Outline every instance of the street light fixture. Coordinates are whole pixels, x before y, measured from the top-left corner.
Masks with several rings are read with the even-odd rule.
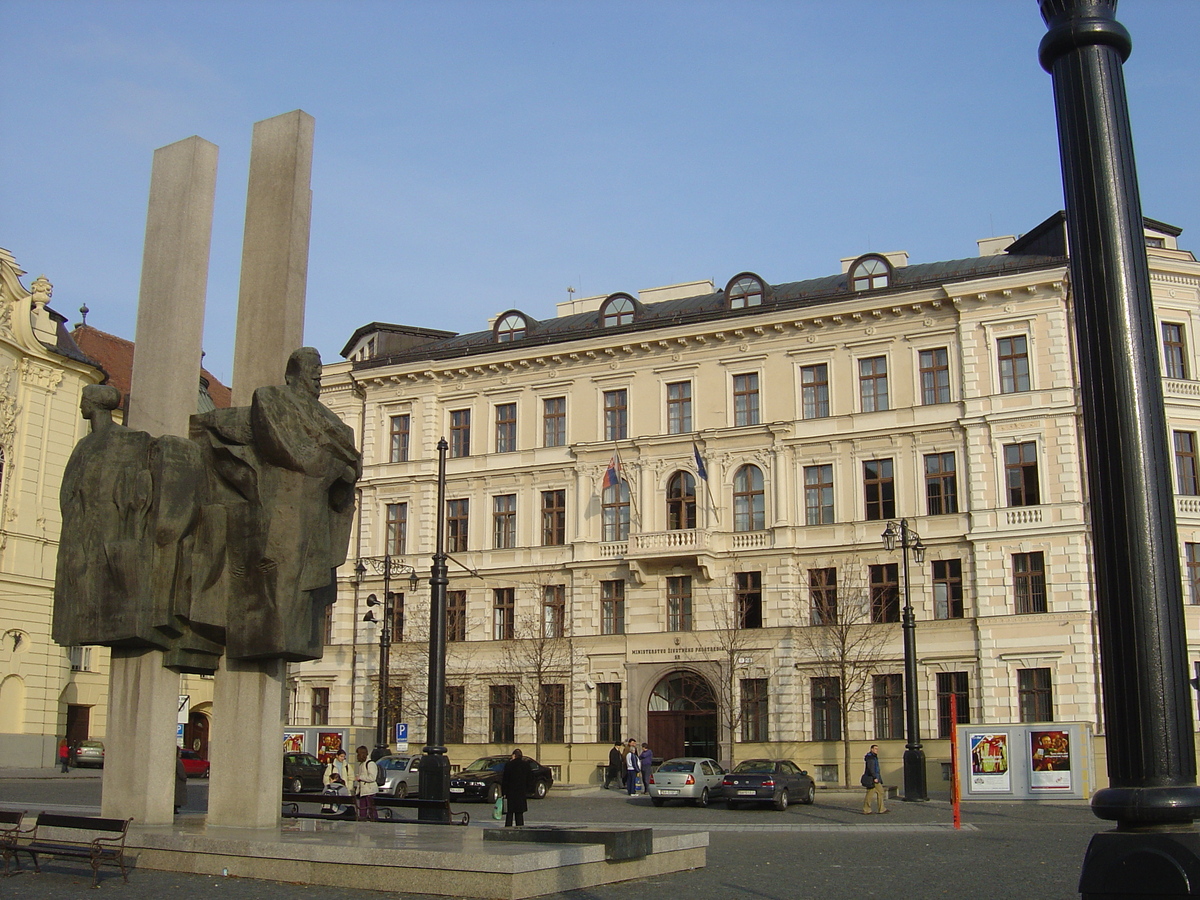
[[[903,759],[905,801],[928,801],[924,750],[920,741],[915,634],[915,617],[911,602],[909,563],[909,550],[918,565],[924,561],[925,547],[919,535],[908,527],[907,520],[902,518],[899,522],[889,521],[882,536],[886,550],[893,551],[898,547],[902,550],[904,602],[902,620],[907,741]]]
[[[384,600],[380,600],[375,594],[370,594],[366,601],[368,610],[361,621],[381,625],[380,636],[380,672],[377,703],[376,746],[372,754],[374,760],[388,754],[390,741],[387,731],[387,710],[389,693],[390,653],[394,612],[393,596],[390,590],[392,578],[396,576],[408,575],[411,591],[415,593],[421,582],[416,569],[386,554],[382,557],[365,557],[358,560],[355,569],[356,580],[361,584],[369,574],[382,575]],[[376,617],[374,607],[381,607],[382,621]]]

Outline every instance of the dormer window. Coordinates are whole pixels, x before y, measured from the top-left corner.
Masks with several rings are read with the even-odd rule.
[[[606,328],[630,324],[634,321],[636,307],[634,301],[628,294],[614,294],[607,299],[602,309],[601,318],[602,326]]]
[[[524,315],[514,311],[505,314],[498,320],[494,330],[495,338],[498,343],[511,342],[525,337],[527,329],[527,321]]]
[[[855,292],[888,287],[892,272],[891,266],[885,258],[875,255],[868,255],[860,258],[850,267],[850,287]]]
[[[765,286],[761,279],[755,275],[747,273],[735,277],[728,286],[726,292],[729,309],[737,309],[761,306],[765,293]]]

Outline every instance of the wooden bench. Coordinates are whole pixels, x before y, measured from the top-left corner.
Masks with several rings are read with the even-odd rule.
[[[6,877],[9,873],[8,868],[8,861],[10,854],[10,848],[14,845],[22,832],[20,826],[26,811],[6,811],[0,810],[0,850],[3,854],[4,867]]]
[[[40,873],[39,855],[88,859],[93,869],[93,888],[98,887],[99,867],[105,863],[119,866],[124,882],[128,883],[127,871],[124,860],[124,849],[128,827],[132,819],[116,819],[43,813],[39,814],[32,828],[17,832],[11,843],[5,838],[3,853],[6,875],[10,856],[20,869],[19,853],[28,854],[34,863],[35,871]]]
[[[333,820],[358,820],[356,798],[351,796],[341,797],[326,795],[285,793],[282,797],[284,807],[282,815],[287,818],[307,818]],[[470,817],[466,811],[457,812],[451,809],[449,800],[430,800],[413,797],[399,798],[376,794],[376,807],[382,821],[401,821],[391,814],[393,808],[432,809],[444,812],[446,821],[452,824],[469,825]],[[305,812],[300,811],[300,804],[340,805],[349,808],[341,813]]]

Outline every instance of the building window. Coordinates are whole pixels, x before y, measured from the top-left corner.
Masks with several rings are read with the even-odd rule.
[[[669,576],[667,580],[667,630],[671,632],[692,631],[692,585],[690,576]]]
[[[856,292],[886,287],[890,279],[890,266],[883,258],[876,256],[868,256],[857,260],[850,268],[850,279],[851,289]]]
[[[1030,390],[1030,379],[1027,340],[1024,335],[1000,338],[997,342],[1001,393],[1023,392]]]
[[[1005,466],[1008,505],[1011,507],[1037,505],[1041,502],[1037,464],[1036,443],[1031,441],[1017,444],[1004,445],[1003,449]]]
[[[1043,552],[1016,553],[1012,555],[1015,603],[1016,613],[1020,614],[1043,613],[1047,611],[1047,602]]]
[[[808,419],[828,417],[830,413],[829,405],[828,367],[825,363],[801,367],[802,401],[802,408],[803,418]]]
[[[324,726],[329,724],[329,687],[318,687],[312,689],[311,700],[311,726]]]
[[[667,430],[669,434],[680,434],[692,431],[692,386],[690,381],[667,383]]]
[[[668,530],[687,530],[696,528],[696,510],[695,481],[692,475],[685,471],[680,471],[672,475],[667,484],[667,508]]]
[[[735,572],[735,601],[738,628],[746,629],[763,627],[762,591],[761,572]]]
[[[92,649],[90,646],[74,645],[67,648],[67,653],[71,671],[91,671]],[[332,605],[328,608],[332,609]]]
[[[932,560],[931,567],[935,608],[935,618],[940,619],[962,618],[964,614],[961,560],[957,559]]]
[[[516,546],[516,494],[511,494],[494,496],[493,501],[493,549],[510,549]]]
[[[606,328],[630,324],[633,322],[636,308],[631,297],[624,295],[613,295],[605,303],[602,314],[602,325]]]
[[[546,398],[543,402],[543,446],[548,447],[557,447],[566,445],[566,397],[557,397],[555,398]]]
[[[1188,379],[1188,372],[1184,334],[1184,326],[1180,324],[1163,322],[1161,325],[1163,350],[1164,374],[1167,378],[1183,380]]]
[[[900,601],[898,575],[898,565],[894,563],[869,566],[869,591],[871,606],[871,623],[894,623],[900,621]]]
[[[497,323],[495,329],[496,341],[502,343],[521,339],[525,336],[527,328],[527,321],[523,315],[514,312],[503,316]]]
[[[541,741],[545,743],[563,743],[565,732],[565,686],[561,684],[541,684],[540,689],[541,724],[540,733]]]
[[[1200,544],[1188,542],[1184,544],[1187,579],[1187,594],[1190,604],[1200,604]]]
[[[763,299],[763,285],[757,278],[748,275],[739,278],[729,287],[727,296],[729,308],[736,309],[761,306]]]
[[[1017,669],[1020,721],[1024,723],[1029,722],[1053,722],[1053,712],[1051,670],[1047,668]]]
[[[554,585],[545,585],[543,592],[543,613],[542,618],[543,636],[547,638],[562,638],[565,634],[565,585],[558,584]]]
[[[614,744],[622,740],[621,719],[621,682],[597,684],[597,742],[602,743]]]
[[[403,462],[409,460],[410,424],[410,415],[395,415],[390,417],[390,462]]]
[[[832,524],[834,520],[833,489],[832,464],[808,466],[804,467],[806,524],[811,525]]]
[[[403,707],[403,686],[392,685],[387,689],[385,707],[385,727],[388,734],[393,734],[395,724],[404,720]]]
[[[470,456],[470,409],[450,411],[451,427],[450,456],[454,458]]]
[[[947,739],[951,736],[952,724],[951,720],[950,699],[952,695],[956,698],[956,724],[966,724],[970,722],[968,672],[941,672],[936,674],[938,724],[940,738]]]
[[[542,529],[542,545],[547,546],[556,546],[565,544],[565,529],[566,521],[565,498],[565,490],[541,491]]]
[[[741,741],[746,742],[764,742],[768,740],[768,679],[741,679]]]
[[[882,356],[859,359],[860,397],[862,412],[889,410],[887,374],[887,358]]]
[[[811,607],[810,621],[811,625],[832,625],[838,622],[837,569],[834,567],[808,569]]]
[[[759,531],[765,529],[765,501],[763,477],[761,470],[755,465],[745,465],[738,469],[734,478],[734,530],[738,532]]]
[[[514,452],[517,448],[517,405],[514,403],[498,404],[495,409],[496,425],[495,445],[497,453],[503,453]]]
[[[1192,496],[1200,495],[1200,472],[1198,472],[1196,447],[1196,436],[1195,432],[1175,431],[1173,437],[1175,456],[1178,494]]]
[[[444,736],[445,742],[449,744],[459,744],[464,743],[465,701],[465,689],[462,685],[446,686],[445,697],[445,713]]]
[[[451,553],[467,551],[468,546],[469,514],[469,500],[465,499],[447,500],[446,526],[447,530],[447,552]]]
[[[840,678],[835,677],[815,677],[811,679],[811,696],[813,725],[812,740],[817,741],[841,741],[841,721],[839,701],[840,689]]]
[[[404,641],[405,612],[405,594],[397,592],[389,593],[391,616],[391,640],[396,641]]]
[[[402,556],[406,553],[407,531],[407,503],[395,503],[386,505],[386,552],[393,556]]]
[[[898,674],[873,675],[874,736],[876,740],[889,740],[904,738],[903,691],[902,675]]]
[[[489,732],[490,742],[494,744],[511,744],[515,739],[515,687],[511,685],[490,685],[489,690]]]
[[[493,593],[493,640],[510,640],[514,639],[515,619],[515,590],[511,588],[494,588]]]
[[[919,358],[922,405],[930,405],[950,402],[950,389],[947,347],[920,351]]]
[[[895,490],[892,459],[869,460],[863,463],[866,520],[880,520],[895,518]]]
[[[602,493],[602,540],[607,542],[628,540],[630,519],[630,505],[628,484],[623,480],[603,488]]]
[[[628,432],[628,392],[624,389],[605,391],[603,395],[604,435],[605,441],[627,440]]]
[[[328,646],[333,644],[333,616],[334,604],[330,603],[324,607],[322,631],[323,637],[323,645]]]
[[[466,641],[467,626],[466,590],[453,590],[447,592],[447,617],[446,624],[448,641]]]
[[[760,419],[759,404],[759,378],[756,372],[733,376],[733,390],[735,426],[746,426],[759,424]]]
[[[956,464],[954,452],[926,454],[924,458],[927,511],[929,516],[958,513],[956,478]]]
[[[607,635],[625,634],[625,582],[620,580],[601,581],[601,633]]]

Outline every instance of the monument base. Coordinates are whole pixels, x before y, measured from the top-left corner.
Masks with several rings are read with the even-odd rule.
[[[1112,900],[1136,898],[1177,898],[1200,897],[1200,832],[1181,829],[1169,831],[1113,831],[1096,834],[1092,839],[1086,853],[1079,885],[1082,900]]]
[[[654,836],[652,853],[636,859],[609,860],[603,843],[552,845],[484,841],[485,832],[500,826],[451,827],[408,823],[399,825],[303,820],[273,829],[209,828],[199,819],[171,828],[133,827],[127,839],[127,854],[136,854],[138,868],[394,892],[512,900],[705,867],[708,833],[675,833]]]

